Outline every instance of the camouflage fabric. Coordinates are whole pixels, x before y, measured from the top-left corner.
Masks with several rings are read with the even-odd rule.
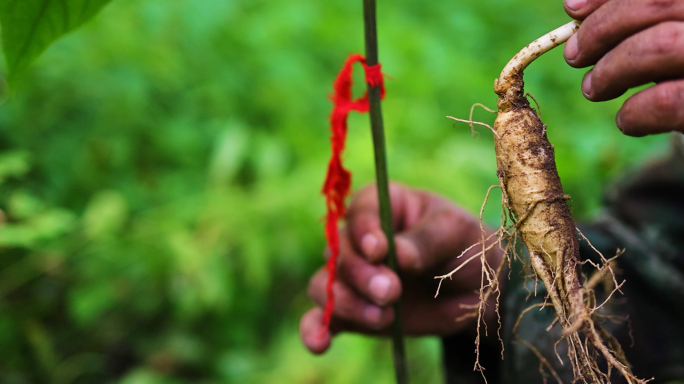
[[[621,289],[624,294],[616,293],[600,313],[607,317],[600,323],[618,339],[637,376],[646,379],[654,378],[653,383],[684,383],[684,138],[678,134],[673,139],[673,152],[668,158],[647,166],[640,172],[618,183],[607,196],[604,213],[593,222],[580,226],[581,231],[604,256],[613,257],[618,249],[626,250],[617,260],[618,282],[627,281]],[[568,362],[564,341],[555,346],[560,337],[560,327],[556,326],[547,331],[555,316],[553,309],[531,310],[522,317],[516,333],[512,329],[522,311],[535,303],[543,302],[545,294],[543,285],[538,285],[536,296],[529,297],[534,290],[535,281],[525,281],[521,270],[511,272],[511,280],[507,282],[502,303],[504,324],[502,334],[505,346],[504,360],[500,355],[500,342],[489,337],[481,349],[481,359],[488,382],[505,384],[557,382],[532,349],[526,343],[532,344],[553,368],[564,383],[572,383],[572,372]],[[484,383],[480,373],[472,372],[474,359],[471,348],[465,347],[474,340],[473,335],[455,335],[443,339],[447,383]],[[597,261],[601,258],[582,240],[581,258]],[[602,302],[612,288],[601,289],[599,285],[596,290],[598,302]],[[625,382],[614,372],[611,383]],[[583,272],[589,276],[594,269],[587,263]],[[562,365],[555,352],[565,360]]]

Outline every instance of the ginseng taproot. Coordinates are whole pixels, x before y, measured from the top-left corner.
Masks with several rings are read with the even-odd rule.
[[[508,63],[495,83],[495,91],[498,96],[496,117],[493,128],[499,186],[502,190],[503,222],[493,241],[491,237],[482,239],[480,257],[484,268],[478,313],[480,321],[486,304],[492,294],[499,292],[499,278],[503,267],[493,268],[487,265],[485,252],[498,244],[508,256],[504,260],[516,259],[515,239],[521,238],[527,249],[530,263],[537,277],[545,286],[548,300],[557,314],[554,323],[562,327],[561,341],[567,342],[567,355],[573,370],[574,382],[597,383],[611,383],[611,374],[616,371],[630,383],[646,383],[634,375],[618,343],[596,320],[597,305],[593,293],[593,282],[587,281],[583,285],[580,264],[578,232],[567,203],[569,196],[564,194],[556,167],[553,147],[547,139],[545,126],[536,111],[532,109],[524,91],[523,70],[535,59],[551,49],[565,42],[579,27],[579,23],[573,21],[545,35],[526,46]],[[598,267],[598,274],[613,274],[612,263],[601,255],[604,264]],[[441,281],[453,276],[454,272],[436,277]],[[455,119],[473,124],[472,120]],[[614,289],[620,289],[616,281]],[[482,369],[477,362],[476,369]],[[511,225],[504,224],[510,219]]]

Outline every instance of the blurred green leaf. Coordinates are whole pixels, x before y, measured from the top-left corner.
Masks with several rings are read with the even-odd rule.
[[[85,234],[90,238],[95,238],[101,236],[106,236],[115,234],[122,226],[127,218],[128,208],[124,197],[119,193],[115,191],[104,191],[96,194],[90,201],[83,215],[83,224]]]
[[[5,152],[0,154],[0,184],[2,184],[5,179],[12,177],[19,177],[26,173],[29,169],[29,156],[28,152],[19,150],[20,151],[13,151]]]
[[[54,239],[69,232],[73,227],[75,223],[75,218],[72,212],[59,208],[42,209],[38,212],[31,211],[29,212],[36,213],[29,218],[18,223],[7,224],[0,227],[0,246],[9,247],[29,247],[36,246],[39,242]],[[37,203],[37,200],[27,201],[29,203]]]
[[[171,379],[150,369],[139,369],[133,371],[129,373],[117,383],[121,384],[181,384],[182,381]]]
[[[58,358],[53,349],[52,341],[50,339],[51,335],[47,331],[43,325],[34,320],[27,320],[24,326],[24,330],[33,350],[32,351],[40,363],[42,369],[48,372],[53,370],[57,363]]]
[[[208,175],[210,182],[218,186],[223,186],[227,185],[243,165],[247,154],[249,135],[247,128],[241,123],[234,121],[229,121],[225,129],[217,139],[215,143],[209,166]]]
[[[69,300],[69,306],[71,317],[80,324],[90,324],[95,321],[108,309],[114,304],[114,298],[115,294],[112,286],[106,282],[100,282],[93,284],[89,284],[73,291],[70,295]]]
[[[16,191],[9,196],[8,203],[8,212],[14,219],[25,219],[41,212],[44,208],[44,204],[36,197],[24,191]]]
[[[50,44],[63,35],[78,27],[96,15],[110,0],[0,0],[0,23],[2,27],[2,41],[10,78],[14,77],[23,70],[47,48]]]

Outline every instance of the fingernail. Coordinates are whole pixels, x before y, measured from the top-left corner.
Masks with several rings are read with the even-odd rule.
[[[401,259],[400,262],[402,264],[406,267],[411,268],[415,270],[420,270],[422,267],[422,261],[419,256],[419,252],[417,248],[413,242],[403,237],[398,236],[394,239],[397,246],[397,257]]]
[[[579,50],[577,39],[577,35],[576,34],[572,36],[571,36],[566,43],[564,49],[564,55],[566,59],[567,60],[572,61],[577,57]]]
[[[361,244],[361,248],[366,256],[374,256],[378,246],[378,239],[372,234],[367,234],[362,237]]]
[[[387,276],[383,275],[376,275],[370,280],[369,287],[370,292],[377,301],[384,304],[388,298],[390,289],[391,281]]]
[[[374,328],[380,328],[381,312],[382,312],[380,308],[376,306],[368,305],[364,310],[363,316],[366,321],[368,325]]]
[[[589,71],[585,76],[582,82],[582,87],[581,85],[582,92],[587,99],[591,98],[592,90],[592,71]]]
[[[585,0],[566,0],[565,3],[567,7],[568,8],[574,11],[578,11],[586,5],[587,1]]]
[[[620,111],[619,110],[616,116],[616,124],[618,128],[619,128],[622,133],[624,133],[624,130],[622,126]]]

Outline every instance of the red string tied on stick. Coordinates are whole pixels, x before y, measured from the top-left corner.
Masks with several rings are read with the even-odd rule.
[[[380,64],[367,66],[364,56],[357,54],[353,54],[348,57],[333,84],[334,93],[330,96],[334,106],[329,116],[331,135],[331,155],[322,192],[325,196],[327,210],[325,228],[325,234],[331,254],[326,265],[328,276],[326,287],[326,294],[327,298],[324,311],[323,321],[324,331],[328,332],[334,307],[334,300],[333,285],[336,278],[336,263],[339,251],[338,221],[343,218],[346,212],[345,199],[350,193],[351,183],[351,173],[342,165],[342,155],[345,145],[348,127],[347,122],[348,114],[352,111],[363,113],[369,111],[369,104],[367,92],[357,99],[352,99],[352,76],[354,63],[359,62],[363,65],[366,82],[372,87],[381,87],[381,100],[385,95],[384,82]]]

